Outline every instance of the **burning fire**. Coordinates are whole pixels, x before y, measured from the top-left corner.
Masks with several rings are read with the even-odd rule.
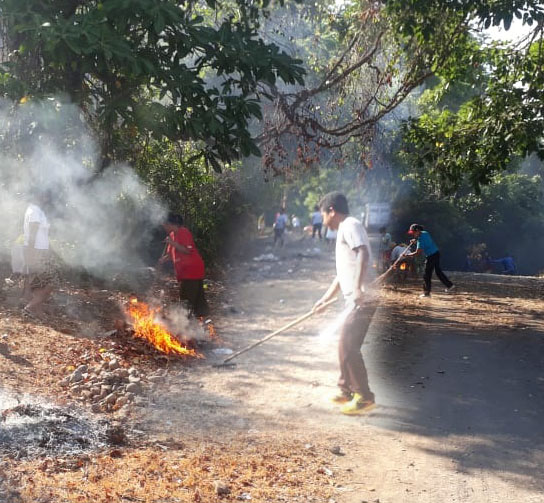
[[[167,330],[165,326],[155,320],[156,315],[160,309],[153,309],[145,303],[139,301],[135,298],[131,298],[128,308],[128,313],[132,320],[134,335],[147,341],[160,351],[168,354],[172,353],[180,355],[199,357],[201,356],[193,350],[185,347]]]
[[[204,317],[200,317],[199,320],[201,324],[202,325],[207,327],[210,338],[218,337],[217,336],[217,332],[211,320],[204,320]]]
[[[400,270],[406,270],[406,268],[407,266],[405,262],[402,262],[400,265]]]

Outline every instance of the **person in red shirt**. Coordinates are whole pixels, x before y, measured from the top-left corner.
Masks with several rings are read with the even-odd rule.
[[[161,263],[171,260],[174,266],[176,278],[180,284],[179,296],[180,302],[188,308],[190,314],[199,317],[208,314],[208,306],[205,298],[203,281],[205,272],[204,263],[197,249],[190,231],[184,226],[182,217],[174,214],[169,214],[163,226],[168,235],[165,241],[167,245],[165,252],[159,261]]]

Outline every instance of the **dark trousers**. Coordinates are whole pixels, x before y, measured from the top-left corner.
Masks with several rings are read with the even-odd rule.
[[[274,228],[274,245],[279,240],[282,247],[284,244],[284,234],[285,228]]]
[[[440,267],[440,252],[436,252],[426,258],[424,278],[424,292],[428,295],[431,291],[431,279],[433,271],[434,270],[437,276],[442,283],[449,289],[453,284],[452,283],[443,272]]]
[[[361,350],[362,345],[376,308],[376,304],[370,304],[362,308],[353,309],[346,318],[340,330],[339,349],[340,377],[337,384],[344,393],[358,393],[363,396],[365,400],[370,400],[374,401],[374,395],[369,388],[368,377]]]
[[[208,306],[204,295],[203,280],[180,280],[179,298],[181,303],[188,309],[190,315],[193,315],[197,317],[208,315]]]
[[[318,233],[319,239],[322,239],[322,232],[321,234],[322,228],[322,223],[316,223],[318,224],[313,224],[312,234],[312,238],[315,238],[315,234]]]

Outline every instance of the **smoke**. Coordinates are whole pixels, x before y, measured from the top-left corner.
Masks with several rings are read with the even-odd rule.
[[[337,335],[340,328],[345,322],[349,314],[353,311],[355,307],[353,304],[349,304],[335,317],[320,330],[319,334],[318,339],[321,345],[328,345],[333,338]]]
[[[146,245],[150,242],[152,233],[164,217],[164,210],[128,165],[114,165],[97,175],[97,168],[100,164],[99,149],[80,109],[76,106],[56,98],[51,99],[15,104],[6,100],[0,101],[0,141],[3,147],[0,162],[0,251],[8,252],[11,244],[22,232],[23,216],[28,203],[33,201],[33,194],[48,192],[51,197],[50,205],[43,208],[51,224],[50,233],[51,247],[68,266],[82,268],[97,276],[108,277],[112,271],[143,266]]]
[[[160,314],[156,320],[155,320],[163,325],[182,342],[200,340],[209,340],[209,334],[204,325],[202,327],[197,320],[189,317],[189,312],[182,306],[178,305],[176,306],[172,306]]]

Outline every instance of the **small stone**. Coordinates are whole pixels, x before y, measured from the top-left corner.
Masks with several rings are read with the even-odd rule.
[[[106,404],[112,404],[116,402],[117,398],[117,394],[116,393],[112,393],[108,395],[107,395],[104,400]]]
[[[114,373],[115,375],[123,379],[128,378],[129,376],[129,371],[123,368],[119,368],[114,371]]]
[[[130,392],[127,392],[125,396],[127,397],[128,401],[133,401],[135,398],[135,394]]]
[[[130,393],[139,394],[141,391],[141,385],[138,383],[131,383],[126,386],[126,391]]]
[[[322,474],[329,476],[332,476],[333,474],[333,472],[329,469],[326,467],[320,467],[317,471],[317,473]]]
[[[106,394],[110,393],[112,390],[112,386],[110,385],[102,385],[100,389],[100,392],[106,392]]]
[[[111,372],[111,370],[115,370],[121,367],[120,366],[119,362],[115,359],[112,359],[109,363],[108,366],[108,368]]]
[[[230,488],[228,485],[221,481],[216,480],[213,484],[214,486],[215,493],[220,496],[222,496],[230,494]]]
[[[110,372],[103,372],[101,376],[101,380],[105,382],[109,383],[114,380],[114,375]]]
[[[101,388],[96,386],[92,386],[94,387],[91,387],[90,391],[94,397],[94,395],[99,395],[101,392]]]
[[[88,366],[85,364],[83,364],[76,368],[75,372],[79,372],[79,373],[83,374],[88,372]]]
[[[64,378],[58,383],[62,386],[68,386],[70,381],[70,377],[68,376]]]
[[[81,397],[88,400],[93,396],[91,391],[87,390],[86,390],[81,393]]]
[[[96,403],[93,403],[91,407],[91,411],[95,413],[97,413],[101,412],[101,408],[100,404]]]
[[[82,372],[81,372],[76,369],[71,375],[69,379],[70,384],[71,383],[75,383],[79,382],[83,380],[83,377]]]
[[[141,382],[141,378],[134,375],[129,375],[128,379],[129,383],[139,383]]]
[[[334,446],[330,448],[330,452],[333,454],[340,456],[344,456],[345,454],[342,450],[340,446]]]
[[[139,373],[136,367],[131,367],[128,369],[128,373],[131,375],[135,375],[136,377]]]

